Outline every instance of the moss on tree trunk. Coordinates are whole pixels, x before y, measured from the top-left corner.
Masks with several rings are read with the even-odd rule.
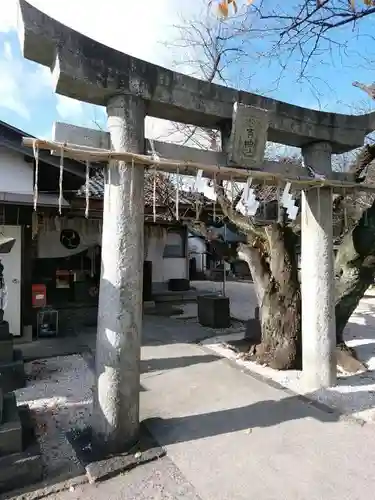
[[[370,285],[374,282],[375,272],[375,202],[368,210],[364,212],[356,227],[345,236],[340,246],[336,257],[335,268],[336,277],[335,281],[336,301],[336,337],[338,346],[344,343],[343,332],[351,316]]]

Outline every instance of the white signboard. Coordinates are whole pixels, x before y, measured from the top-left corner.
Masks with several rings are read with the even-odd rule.
[[[228,160],[236,165],[250,168],[255,167],[259,168],[262,166],[267,138],[267,134],[269,123],[269,118],[267,110],[246,105],[239,103],[234,103],[232,127],[230,142],[230,149],[228,152]]]

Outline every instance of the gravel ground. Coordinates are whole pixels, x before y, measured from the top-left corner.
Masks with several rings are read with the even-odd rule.
[[[57,477],[61,475],[76,475],[81,471],[72,448],[64,434],[73,427],[81,428],[87,425],[91,412],[92,396],[92,387],[94,383],[94,377],[85,360],[79,355],[58,357],[26,363],[27,387],[16,391],[16,395],[18,404],[28,404],[33,411],[36,424],[36,430],[43,454],[47,477]]]

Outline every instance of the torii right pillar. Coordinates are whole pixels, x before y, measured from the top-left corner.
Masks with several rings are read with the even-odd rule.
[[[334,272],[333,234],[332,211],[332,188],[310,188],[302,193],[301,232],[301,268],[302,316],[302,363],[304,384],[311,390],[336,385],[336,361],[335,357],[336,339],[335,316]],[[323,175],[330,176],[332,170],[331,163],[331,157],[332,149],[330,144],[325,142],[312,143],[302,148],[302,152],[305,163]]]

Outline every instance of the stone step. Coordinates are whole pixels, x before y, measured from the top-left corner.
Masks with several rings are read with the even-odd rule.
[[[13,360],[13,337],[10,333],[6,336],[0,337],[0,364],[3,363],[12,362]]]
[[[43,462],[38,442],[35,435],[34,427],[29,408],[25,406],[18,407],[22,428],[22,434],[24,447],[23,451],[0,457],[0,494],[12,490],[27,487],[42,480],[43,474]],[[11,496],[6,496],[6,498],[14,497],[13,493]],[[27,493],[24,498],[28,497]],[[22,491],[22,499],[23,495],[24,491]],[[21,494],[20,496],[16,498],[21,498]]]
[[[0,425],[0,457],[14,453],[22,452],[22,428],[17,406],[16,399],[14,393],[10,393],[3,396],[3,415],[2,422]]]
[[[182,292],[190,291],[190,281],[187,279],[178,278],[180,279],[170,279],[168,282],[168,289],[169,291]]]
[[[157,291],[153,293],[153,299],[155,303],[168,302],[175,302],[179,303],[190,302],[195,302],[198,294],[196,290],[191,289],[187,291],[168,291],[170,290]]]
[[[9,326],[8,322],[4,321],[1,321],[0,324],[0,339],[5,338],[9,335]]]
[[[15,390],[24,387],[25,383],[25,377],[24,364],[23,360],[22,351],[18,349],[13,349],[13,361],[8,363],[4,363],[0,364],[0,386],[2,389],[4,394]]]

